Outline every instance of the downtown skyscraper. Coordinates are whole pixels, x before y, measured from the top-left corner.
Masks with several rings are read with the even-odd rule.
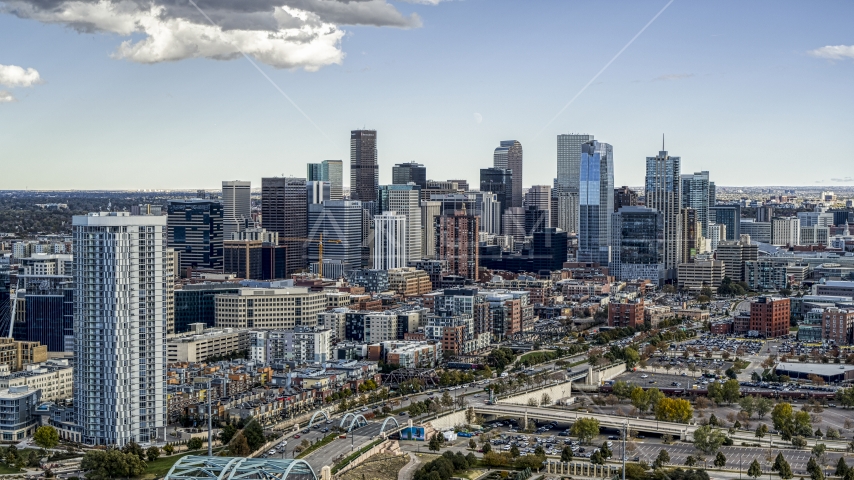
[[[509,169],[512,173],[510,194],[507,197],[507,203],[504,208],[515,207],[523,207],[523,196],[522,192],[523,180],[523,152],[521,143],[515,140],[500,141],[500,146],[495,149],[493,154],[494,168]]]
[[[74,385],[73,392],[76,423],[81,428],[82,443],[98,445],[123,445],[132,441],[140,443],[164,440],[167,419],[166,384],[167,286],[168,264],[166,256],[166,216],[132,216],[125,212],[101,212],[72,218],[74,296]]]
[[[614,170],[612,145],[592,140],[581,145],[581,153],[579,165],[579,228],[578,235],[579,241],[577,257],[580,262],[595,262],[606,267],[611,261],[611,216],[613,212]]]
[[[686,174],[681,176],[682,190],[682,207],[696,210],[696,220],[700,223],[702,236],[707,236],[710,215],[709,209],[715,205],[710,203],[710,199],[713,195],[712,190],[715,184],[709,181],[709,171],[702,171],[691,174]]]
[[[350,199],[365,202],[375,202],[379,183],[379,171],[377,155],[377,132],[373,130],[355,130],[351,132],[350,149]]]
[[[574,193],[579,193],[580,183],[580,176],[579,178],[582,145],[594,140],[594,136],[587,134],[562,134],[557,136],[557,177],[555,183],[555,190],[562,192],[566,191]]]
[[[243,231],[246,227],[247,223],[251,223],[251,182],[247,181],[222,181],[223,232],[223,240],[231,240],[232,233]]]
[[[656,157],[646,157],[645,200],[645,206],[656,209],[664,215],[664,280],[669,281],[676,279],[678,264],[682,256],[682,195],[681,158],[669,156],[667,151],[661,150]]]
[[[306,268],[306,244],[304,240],[307,236],[308,199],[307,192],[307,183],[304,178],[282,177],[267,177],[262,179],[262,220],[264,228],[279,235],[279,245],[286,246],[286,271],[288,275]]]
[[[307,163],[307,175],[306,180],[309,182],[316,181],[329,182],[330,186],[330,200],[339,200],[343,199],[343,162],[340,160],[325,160],[320,163]]]

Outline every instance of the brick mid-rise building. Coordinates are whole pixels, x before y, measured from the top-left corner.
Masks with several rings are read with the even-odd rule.
[[[789,298],[771,297],[758,297],[751,302],[750,309],[750,330],[758,332],[759,336],[767,338],[773,338],[787,335],[789,332],[791,311]]]
[[[824,310],[822,317],[822,340],[832,342],[837,345],[848,345],[852,344],[852,335],[854,335],[854,310],[849,310],[832,307]]]
[[[644,325],[644,304],[643,300],[636,300],[636,301],[617,303],[611,303],[609,306],[609,326],[621,328],[629,327],[636,328]]]

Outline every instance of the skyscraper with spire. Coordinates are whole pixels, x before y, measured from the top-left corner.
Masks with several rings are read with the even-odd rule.
[[[682,197],[681,158],[669,156],[664,147],[664,137],[662,137],[662,149],[656,157],[646,157],[645,200],[645,205],[662,213],[664,218],[664,280],[671,281],[676,280],[676,273],[682,250],[682,228],[681,221]]]

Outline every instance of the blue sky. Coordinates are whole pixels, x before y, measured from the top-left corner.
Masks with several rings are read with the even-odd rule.
[[[291,98],[318,127],[302,116],[247,59],[214,60],[180,52],[180,60],[164,61],[134,47],[147,39],[141,31],[126,35],[108,18],[95,21],[94,33],[81,33],[46,13],[24,10],[30,0],[0,0],[0,19],[0,65],[36,69],[40,82],[0,81],[0,90],[16,100],[0,103],[0,189],[97,189],[216,188],[222,179],[245,179],[260,187],[261,176],[304,175],[306,162],[349,157],[349,130],[365,127],[378,130],[381,182],[390,182],[393,163],[415,161],[427,164],[430,179],[478,178],[478,169],[492,165],[492,151],[502,139],[519,139],[525,151],[525,185],[553,183],[557,133],[586,132],[614,145],[616,184],[641,185],[645,157],[659,151],[663,132],[669,153],[681,156],[684,172],[707,169],[718,185],[838,185],[852,183],[854,88],[854,2],[708,1],[675,0],[558,119],[548,122],[668,1],[546,1],[462,0],[430,5],[377,0],[368,3],[399,15],[381,26],[351,25],[348,19],[321,15],[316,33],[337,31],[338,41],[294,47],[283,61],[315,68],[277,68],[257,59],[256,65]]]

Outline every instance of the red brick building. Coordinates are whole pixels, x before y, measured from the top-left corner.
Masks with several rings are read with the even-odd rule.
[[[837,345],[848,345],[852,344],[852,334],[854,334],[854,310],[849,310],[832,307],[824,310],[822,318],[822,339],[826,341],[832,342]]]
[[[436,239],[437,259],[447,261],[449,275],[456,275],[473,280],[478,280],[479,256],[478,243],[479,217],[467,214],[464,209],[460,211],[455,211],[453,215],[447,214],[437,217]]]
[[[751,302],[750,309],[750,330],[758,332],[759,336],[766,338],[773,338],[788,335],[790,330],[791,307],[789,298],[771,297],[757,297]]]
[[[630,302],[612,303],[609,304],[609,326],[621,328],[630,327],[636,328],[644,325],[644,301],[642,299]]]
[[[712,323],[710,326],[710,332],[713,334],[728,334],[733,333],[734,323],[733,321],[722,321],[720,322]]]
[[[453,327],[445,327],[442,332],[442,348],[443,352],[449,352],[455,355],[461,354],[463,350],[465,339],[465,326],[460,325]]]

